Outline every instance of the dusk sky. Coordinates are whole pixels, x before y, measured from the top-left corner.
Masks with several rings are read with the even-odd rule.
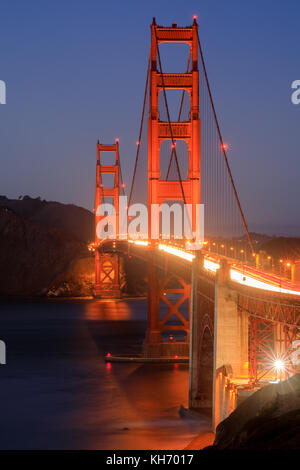
[[[192,23],[194,14],[198,15],[199,31],[216,108],[225,141],[229,143],[229,160],[250,229],[263,232],[300,235],[299,205],[300,195],[300,106],[291,103],[292,81],[300,79],[300,0],[228,0],[168,1],[35,0],[0,0],[0,79],[7,83],[7,105],[0,105],[0,194],[13,198],[24,195],[80,205],[91,210],[94,202],[96,149],[97,138],[107,144],[119,137],[125,178],[127,185],[132,175],[142,103],[150,41],[150,25],[154,15],[158,24],[166,26],[174,22],[184,26]]]

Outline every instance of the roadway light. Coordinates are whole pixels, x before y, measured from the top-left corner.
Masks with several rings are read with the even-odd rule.
[[[227,143],[223,143],[222,145],[222,149],[225,151],[228,150],[228,144]]]

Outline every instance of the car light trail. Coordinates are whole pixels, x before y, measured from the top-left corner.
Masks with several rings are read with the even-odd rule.
[[[230,273],[231,277],[231,280],[247,286],[270,291],[287,294],[294,295],[300,295],[300,291],[288,289],[284,288],[279,285],[274,285],[264,281],[256,279],[253,277],[245,274],[234,269],[231,269]]]
[[[171,246],[162,244],[159,244],[158,247],[159,249],[168,253],[176,256],[186,260],[190,262],[192,262],[195,257],[196,256],[191,253],[187,252],[178,248],[175,248]]]
[[[144,240],[128,240],[128,242],[136,245],[144,246],[148,246],[149,242]]]

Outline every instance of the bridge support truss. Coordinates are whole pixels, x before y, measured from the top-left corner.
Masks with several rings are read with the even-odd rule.
[[[240,293],[238,297],[238,308],[240,312],[247,315],[249,323],[249,381],[254,384],[259,382],[261,378],[271,375],[275,376],[274,364],[277,359],[282,360],[285,365],[284,369],[281,373],[281,378],[286,378],[291,374],[295,372],[295,365],[292,361],[293,351],[293,344],[300,339],[300,317],[299,308],[295,301],[293,302],[279,299],[274,296],[265,296],[253,297],[250,295]]]
[[[143,349],[145,356],[150,357],[177,356],[188,357],[189,344],[190,324],[189,320],[190,314],[190,307],[191,285],[183,277],[166,272],[156,267],[154,263],[148,262],[148,325]],[[180,310],[181,306],[187,311],[187,316]],[[180,334],[178,338],[174,338],[174,333]]]

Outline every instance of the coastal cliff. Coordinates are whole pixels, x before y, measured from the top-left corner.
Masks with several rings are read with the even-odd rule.
[[[69,268],[70,263],[88,255],[88,251],[85,243],[58,229],[42,225],[41,223],[25,219],[6,208],[0,208],[0,295],[45,295],[54,280]]]

